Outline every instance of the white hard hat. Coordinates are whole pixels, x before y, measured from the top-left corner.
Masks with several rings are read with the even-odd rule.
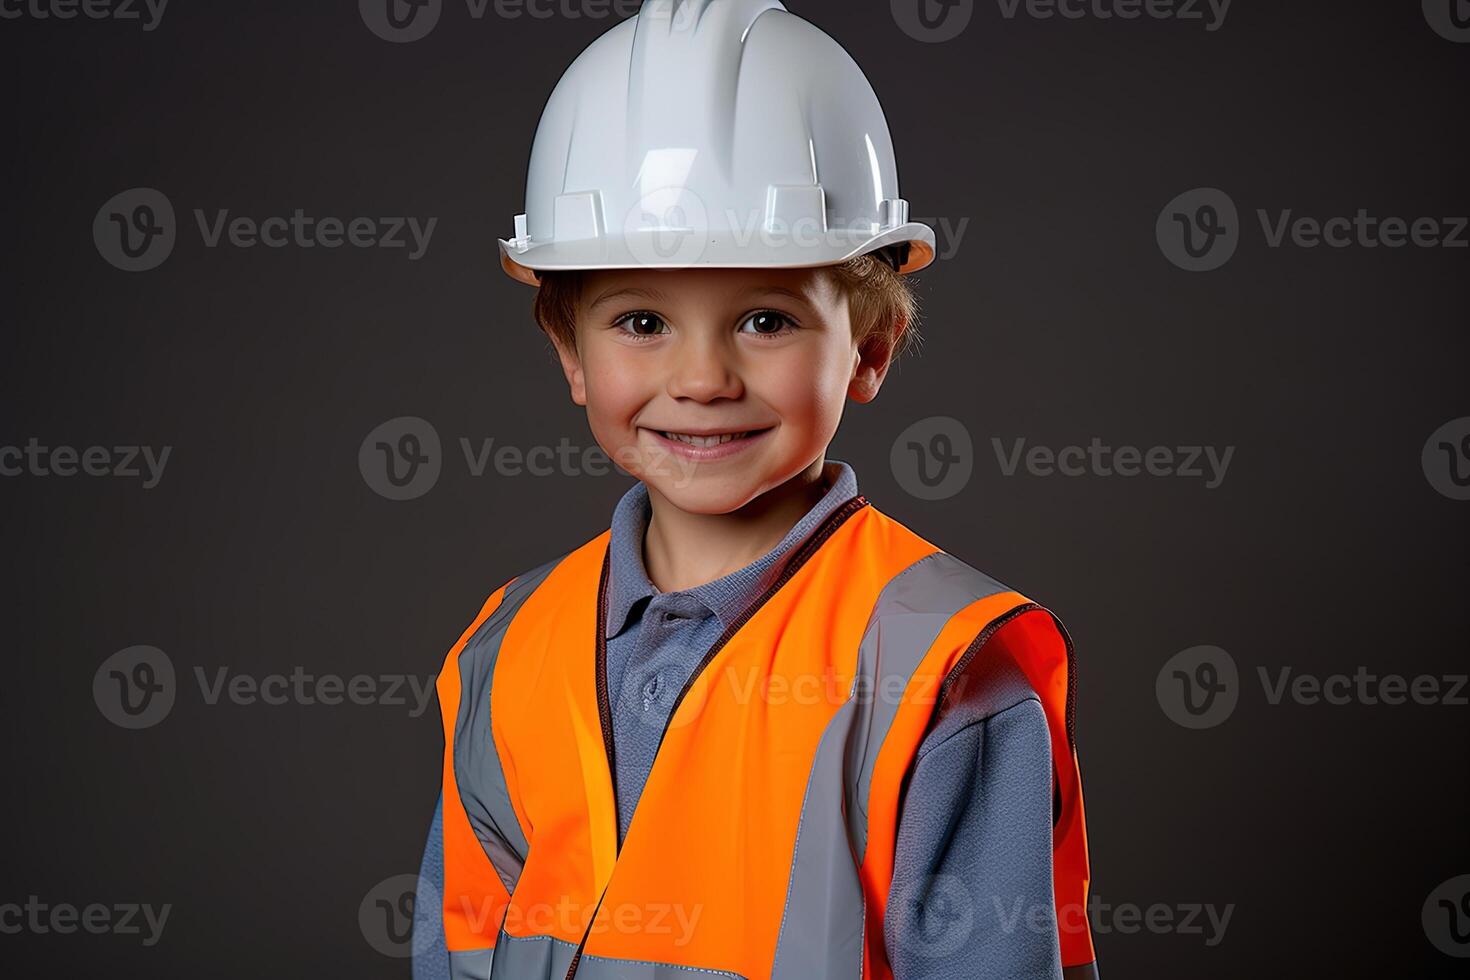
[[[712,267],[809,267],[833,264],[880,248],[899,272],[915,272],[934,260],[934,231],[908,217],[908,203],[899,196],[893,145],[884,112],[861,68],[835,40],[775,0],[645,0],[638,14],[612,27],[584,50],[561,77],[542,114],[530,158],[524,213],[515,217],[513,238],[499,240],[503,268],[514,278],[535,285],[539,270]]]

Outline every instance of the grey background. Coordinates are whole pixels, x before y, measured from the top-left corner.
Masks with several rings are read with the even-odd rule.
[[[161,943],[144,949],[137,936],[0,935],[4,973],[70,976],[407,976],[407,961],[379,954],[358,929],[358,903],[384,878],[416,870],[439,779],[438,720],[394,706],[205,705],[192,670],[431,675],[493,587],[604,530],[626,476],[470,477],[457,441],[593,445],[529,311],[531,290],[499,273],[493,237],[511,232],[539,108],[566,64],[613,19],[473,20],[456,1],[423,41],[389,45],[365,29],[355,3],[172,4],[154,32],[116,21],[0,20],[5,243],[0,444],[174,446],[163,481],[22,476],[0,479],[5,564],[7,825],[0,861],[0,901],[173,903]],[[1427,436],[1466,414],[1465,249],[1267,248],[1253,213],[1467,215],[1463,102],[1470,49],[1430,31],[1419,4],[1236,1],[1218,32],[1194,22],[1005,19],[987,2],[955,41],[924,45],[899,32],[886,3],[790,2],[852,52],[885,102],[913,215],[971,219],[958,253],[920,276],[926,344],[870,406],[852,406],[830,455],[850,461],[879,509],[1060,613],[1080,647],[1079,732],[1096,893],[1106,902],[1236,905],[1224,942],[1173,934],[1098,935],[1104,976],[1452,975],[1420,925],[1421,903],[1442,881],[1467,871],[1466,707],[1268,706],[1255,671],[1465,673],[1468,505],[1435,493],[1418,462]],[[1115,444],[1237,446],[1226,481],[1214,491],[1193,480],[1000,476],[990,439],[1084,445],[1093,435]],[[239,213],[439,217],[426,257],[379,249],[204,249],[193,208]],[[1235,256],[1217,272],[1187,273],[1166,262],[1153,236],[1160,208],[1186,189],[1226,189],[1248,227]],[[91,697],[93,673],[111,653],[140,643],[166,650],[181,677],[177,705],[159,726],[128,732],[106,721]],[[1232,719],[1204,732],[1175,726],[1155,701],[1155,676],[1168,657],[1202,643],[1230,651],[1246,684]],[[161,267],[130,275],[101,259],[90,230],[101,203],[139,185],[163,190],[179,214],[179,242]],[[372,492],[357,469],[363,436],[402,414],[430,419],[445,443],[444,474],[427,496],[397,503]],[[933,414],[960,418],[975,440],[974,476],[960,495],[927,503],[902,490],[887,462],[897,433]]]

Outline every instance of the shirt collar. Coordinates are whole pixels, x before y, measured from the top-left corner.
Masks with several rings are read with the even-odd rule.
[[[839,507],[858,494],[855,472],[848,463],[828,458],[822,474],[829,484],[828,491],[770,552],[750,564],[720,578],[677,594],[696,598],[716,615],[723,629],[728,627],[758,594],[758,590],[776,579],[788,553]],[[643,560],[643,542],[651,513],[647,485],[640,480],[624,494],[615,508],[611,526],[607,637],[613,638],[624,630],[633,606],[644,598],[662,593],[648,579]]]

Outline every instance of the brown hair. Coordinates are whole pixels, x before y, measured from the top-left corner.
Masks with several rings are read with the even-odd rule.
[[[919,304],[907,277],[896,272],[892,266],[871,254],[864,254],[824,268],[831,273],[848,298],[853,335],[860,347],[874,334],[899,332],[892,339],[895,348],[892,357],[894,362],[921,341],[917,328]],[[576,316],[584,275],[580,270],[542,271],[533,309],[538,325],[551,338],[569,349],[576,350],[575,332]]]

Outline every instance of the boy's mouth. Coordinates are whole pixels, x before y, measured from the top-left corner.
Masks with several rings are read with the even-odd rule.
[[[649,430],[667,439],[684,443],[696,447],[705,447],[714,446],[760,434],[770,430],[766,428],[752,430],[703,433],[687,433],[653,429]]]

